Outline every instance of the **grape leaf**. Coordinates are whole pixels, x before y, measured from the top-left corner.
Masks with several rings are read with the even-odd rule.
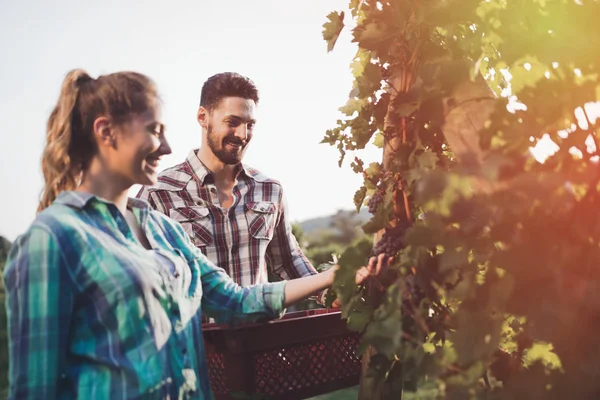
[[[433,152],[429,150],[424,150],[417,158],[417,163],[421,169],[434,169],[436,166],[438,162],[439,158],[436,153]]]
[[[385,24],[378,20],[365,20],[364,23],[356,27],[353,31],[353,41],[359,44],[361,48],[374,51],[381,49],[381,44],[385,41],[390,39],[390,35]]]
[[[327,50],[328,52],[332,51],[339,36],[344,26],[344,11],[338,12],[340,13],[334,11],[327,15],[329,21],[323,24],[323,37],[327,43]]]
[[[364,99],[362,99],[350,98],[346,104],[345,106],[339,108],[339,111],[348,116],[352,116],[355,112],[360,112],[364,106],[369,103]]]
[[[356,191],[354,197],[354,203],[356,207],[356,211],[359,212],[361,208],[362,207],[366,196],[367,190],[365,186],[361,186],[361,188]]]

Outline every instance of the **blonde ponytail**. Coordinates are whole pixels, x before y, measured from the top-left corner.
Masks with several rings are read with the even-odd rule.
[[[81,86],[93,79],[83,70],[77,69],[69,72],[64,79],[58,101],[47,122],[46,146],[42,158],[42,171],[44,176],[45,184],[38,208],[38,212],[49,206],[61,191],[76,189],[81,172],[81,165],[76,165],[71,154],[73,135],[73,119]]]

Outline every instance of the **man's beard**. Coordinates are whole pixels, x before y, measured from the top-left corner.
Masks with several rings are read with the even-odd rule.
[[[215,156],[222,162],[227,165],[238,165],[242,160],[246,144],[245,144],[239,139],[233,135],[229,135],[220,140],[215,134],[214,136],[210,124],[207,128],[207,138],[209,147]],[[226,139],[231,139],[233,142],[242,144],[242,147],[238,150],[232,150],[230,151],[225,149],[225,143]]]

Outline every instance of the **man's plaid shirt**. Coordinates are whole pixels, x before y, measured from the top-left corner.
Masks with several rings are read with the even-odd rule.
[[[245,165],[241,164],[237,174],[237,181],[232,191],[234,202],[228,210],[220,206],[216,188],[212,174],[197,156],[197,150],[192,150],[185,161],[160,173],[157,185],[142,188],[137,196],[148,201],[152,207],[181,223],[193,242],[211,261],[228,272],[235,282],[242,286],[246,286],[268,282],[267,264],[273,273],[284,279],[291,279],[318,273],[302,252],[291,230],[284,193],[280,183]]]

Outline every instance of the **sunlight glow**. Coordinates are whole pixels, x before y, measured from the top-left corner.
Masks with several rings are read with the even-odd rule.
[[[569,149],[569,153],[575,156],[575,157],[580,159],[583,158],[583,154],[581,150],[574,146]]]
[[[509,112],[514,114],[517,111],[525,111],[527,110],[527,106],[523,103],[518,100],[517,96],[513,95],[509,97],[507,106],[506,107]]]
[[[575,111],[574,113],[578,123],[578,126],[583,130],[587,130],[589,127],[588,121],[584,111],[582,107],[578,107]]]
[[[530,148],[530,152],[538,162],[543,163],[551,156],[557,152],[561,148],[552,140],[548,134],[544,134],[540,140],[536,144],[536,145]]]
[[[508,69],[506,68],[498,70],[500,71],[500,72],[503,76],[506,81],[510,81],[512,79],[512,75]]]
[[[583,107],[579,107],[573,112],[577,120],[577,125],[573,123],[568,129],[560,130],[557,133],[560,138],[564,139],[568,138],[569,134],[575,131],[579,128],[585,131],[590,129],[590,124],[595,124],[600,117],[600,101],[586,103]],[[555,154],[560,148],[550,137],[548,134],[544,134],[540,140],[536,142],[533,136],[528,139],[535,145],[530,148],[530,152],[538,162],[543,163],[551,156]],[[594,154],[597,150],[592,131],[585,139],[586,153],[590,154]],[[583,158],[583,152],[576,147],[571,147],[568,152],[578,158]],[[592,156],[589,161],[596,163],[600,160],[600,156]]]
[[[598,118],[600,118],[600,101],[596,102],[593,102],[587,103],[583,106],[587,114],[590,123],[595,124]]]
[[[585,140],[586,150],[589,154],[591,154],[595,153],[596,149],[596,145],[593,137],[591,133]]]

